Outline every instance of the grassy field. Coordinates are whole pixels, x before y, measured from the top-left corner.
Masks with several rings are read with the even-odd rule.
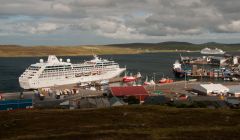
[[[36,110],[7,112],[0,112],[0,139],[14,140],[41,139],[61,140],[70,139],[101,139],[105,140],[120,139],[162,139],[166,140],[171,139],[179,139],[212,140],[212,139],[221,140],[240,139],[239,131],[240,129],[240,110],[196,109],[181,109],[156,106],[126,106],[124,107],[110,108],[106,109],[86,110]]]
[[[71,56],[86,55],[99,54],[97,55],[106,54],[135,54],[140,53],[143,51],[133,48],[134,49],[128,48],[123,48],[107,46],[61,46],[40,46],[28,47],[9,45],[0,45],[0,57],[19,57],[38,56],[46,56],[52,54],[59,56]]]

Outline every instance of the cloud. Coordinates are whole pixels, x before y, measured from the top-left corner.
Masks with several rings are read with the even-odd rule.
[[[240,20],[236,20],[238,21],[232,21],[231,23],[223,25],[219,25],[218,28],[221,32],[237,32],[235,33],[240,32]]]
[[[240,33],[240,0],[130,0],[60,0],[40,0],[36,1],[30,0],[16,0],[12,1],[0,0],[0,36],[13,35],[30,35],[45,34],[45,35],[62,33],[63,36],[69,34],[87,32],[91,33],[96,36],[110,39],[139,40],[159,40],[168,38],[177,39],[184,37],[187,38],[196,38],[203,37],[203,35],[213,35],[221,37],[223,36],[220,34],[229,34]]]
[[[53,4],[52,7],[54,10],[66,12],[71,12],[71,8],[68,6],[61,3],[55,3],[57,4]]]
[[[31,27],[30,31],[29,32],[33,34],[38,33],[48,33],[56,30],[60,27],[56,24],[52,23],[39,23],[41,24],[37,24],[35,27]]]

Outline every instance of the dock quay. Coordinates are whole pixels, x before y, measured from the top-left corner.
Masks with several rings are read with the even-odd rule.
[[[195,78],[193,77],[199,78],[203,77],[208,78],[222,78],[223,80],[232,81],[239,81],[240,74],[239,73],[240,69],[239,64],[240,61],[239,56],[235,56],[226,55],[222,56],[212,56],[192,57],[186,57],[180,56],[180,63],[177,65],[180,69],[180,71],[176,69],[176,71],[181,73],[183,74],[180,74],[183,79],[184,76],[184,72],[187,77]]]
[[[110,101],[112,97],[109,92],[109,90],[105,91],[99,90],[93,90],[78,88],[77,87],[76,92],[72,93],[68,93],[65,88],[76,88],[75,86],[67,86],[57,87],[53,90],[45,91],[43,92],[40,90],[41,93],[36,93],[36,91],[23,91],[23,97],[19,96],[22,94],[19,92],[11,93],[7,93],[2,96],[6,100],[11,100],[28,99],[32,99],[34,108],[61,108],[64,106],[71,104],[75,104],[75,108],[93,107],[110,107]],[[197,95],[193,89],[197,86],[207,84],[211,84],[210,82],[190,81],[175,81],[177,82],[170,83],[150,85],[143,86],[147,92],[149,97],[156,96],[163,96],[168,99],[172,100],[178,104],[186,103],[191,104],[192,102],[188,102],[188,98],[194,97],[197,101],[204,100],[208,99],[208,96],[203,98]],[[237,86],[240,84],[237,82],[225,82],[221,84],[230,89],[233,86]],[[57,95],[55,90],[65,90],[63,94]],[[127,104],[117,99],[118,100],[114,99],[118,104],[125,105]],[[224,99],[220,96],[213,100],[218,100],[220,101]],[[44,98],[41,98],[40,94],[44,94]],[[144,102],[145,95],[141,98]],[[134,87],[133,85],[129,87]],[[223,98],[227,98],[227,96]]]
[[[37,108],[49,108],[56,107],[63,102],[70,100],[85,98],[87,98],[102,97],[107,91],[107,89],[104,90],[98,82],[93,82],[86,85],[82,86],[78,84],[60,85],[62,86],[56,85],[52,87],[45,88],[29,91],[23,91],[7,93],[1,94],[1,100],[11,100],[28,99],[32,99],[33,101],[33,106]],[[109,80],[109,84],[113,84],[122,81],[122,77],[116,77]]]

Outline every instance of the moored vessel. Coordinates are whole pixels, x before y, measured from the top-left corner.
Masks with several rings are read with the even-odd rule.
[[[131,73],[129,77],[126,72],[125,75],[122,80],[123,82],[127,83],[128,82],[132,82],[136,81],[137,78],[133,76],[132,75]]]
[[[168,83],[173,83],[173,80],[169,78],[163,78],[159,80],[160,85],[161,84]]]
[[[181,65],[177,59],[173,65],[173,70],[175,77],[181,78],[185,76],[185,74],[184,70],[183,70]]]
[[[148,76],[146,76],[145,83],[144,81],[143,85],[151,85],[151,84],[148,80]]]
[[[213,49],[207,48],[205,48],[201,50],[201,54],[224,54],[226,53],[222,50],[217,48]]]
[[[87,83],[95,81],[101,81],[110,79],[120,75],[120,74],[126,70],[126,68],[120,68],[118,63],[104,59],[99,58],[98,56],[94,55],[94,59],[82,63],[72,64],[68,58],[66,62],[65,61],[64,63],[62,59],[58,59],[55,55],[50,55],[49,54],[47,62],[40,58],[40,62],[33,64],[30,65],[19,78],[19,82],[20,86],[24,89],[34,89],[46,87],[51,87],[55,86],[73,84],[80,83]]]

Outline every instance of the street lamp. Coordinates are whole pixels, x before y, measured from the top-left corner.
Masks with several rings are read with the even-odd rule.
[[[185,70],[184,68],[184,70],[185,82],[184,88],[186,89],[187,87],[187,80],[186,69],[186,65],[184,65]]]
[[[153,76],[154,84],[154,92],[155,90],[155,85],[156,87],[155,78],[155,74],[157,73],[153,73],[154,77]]]
[[[185,77],[185,90],[187,88],[187,84],[186,77],[186,70],[184,71]]]

